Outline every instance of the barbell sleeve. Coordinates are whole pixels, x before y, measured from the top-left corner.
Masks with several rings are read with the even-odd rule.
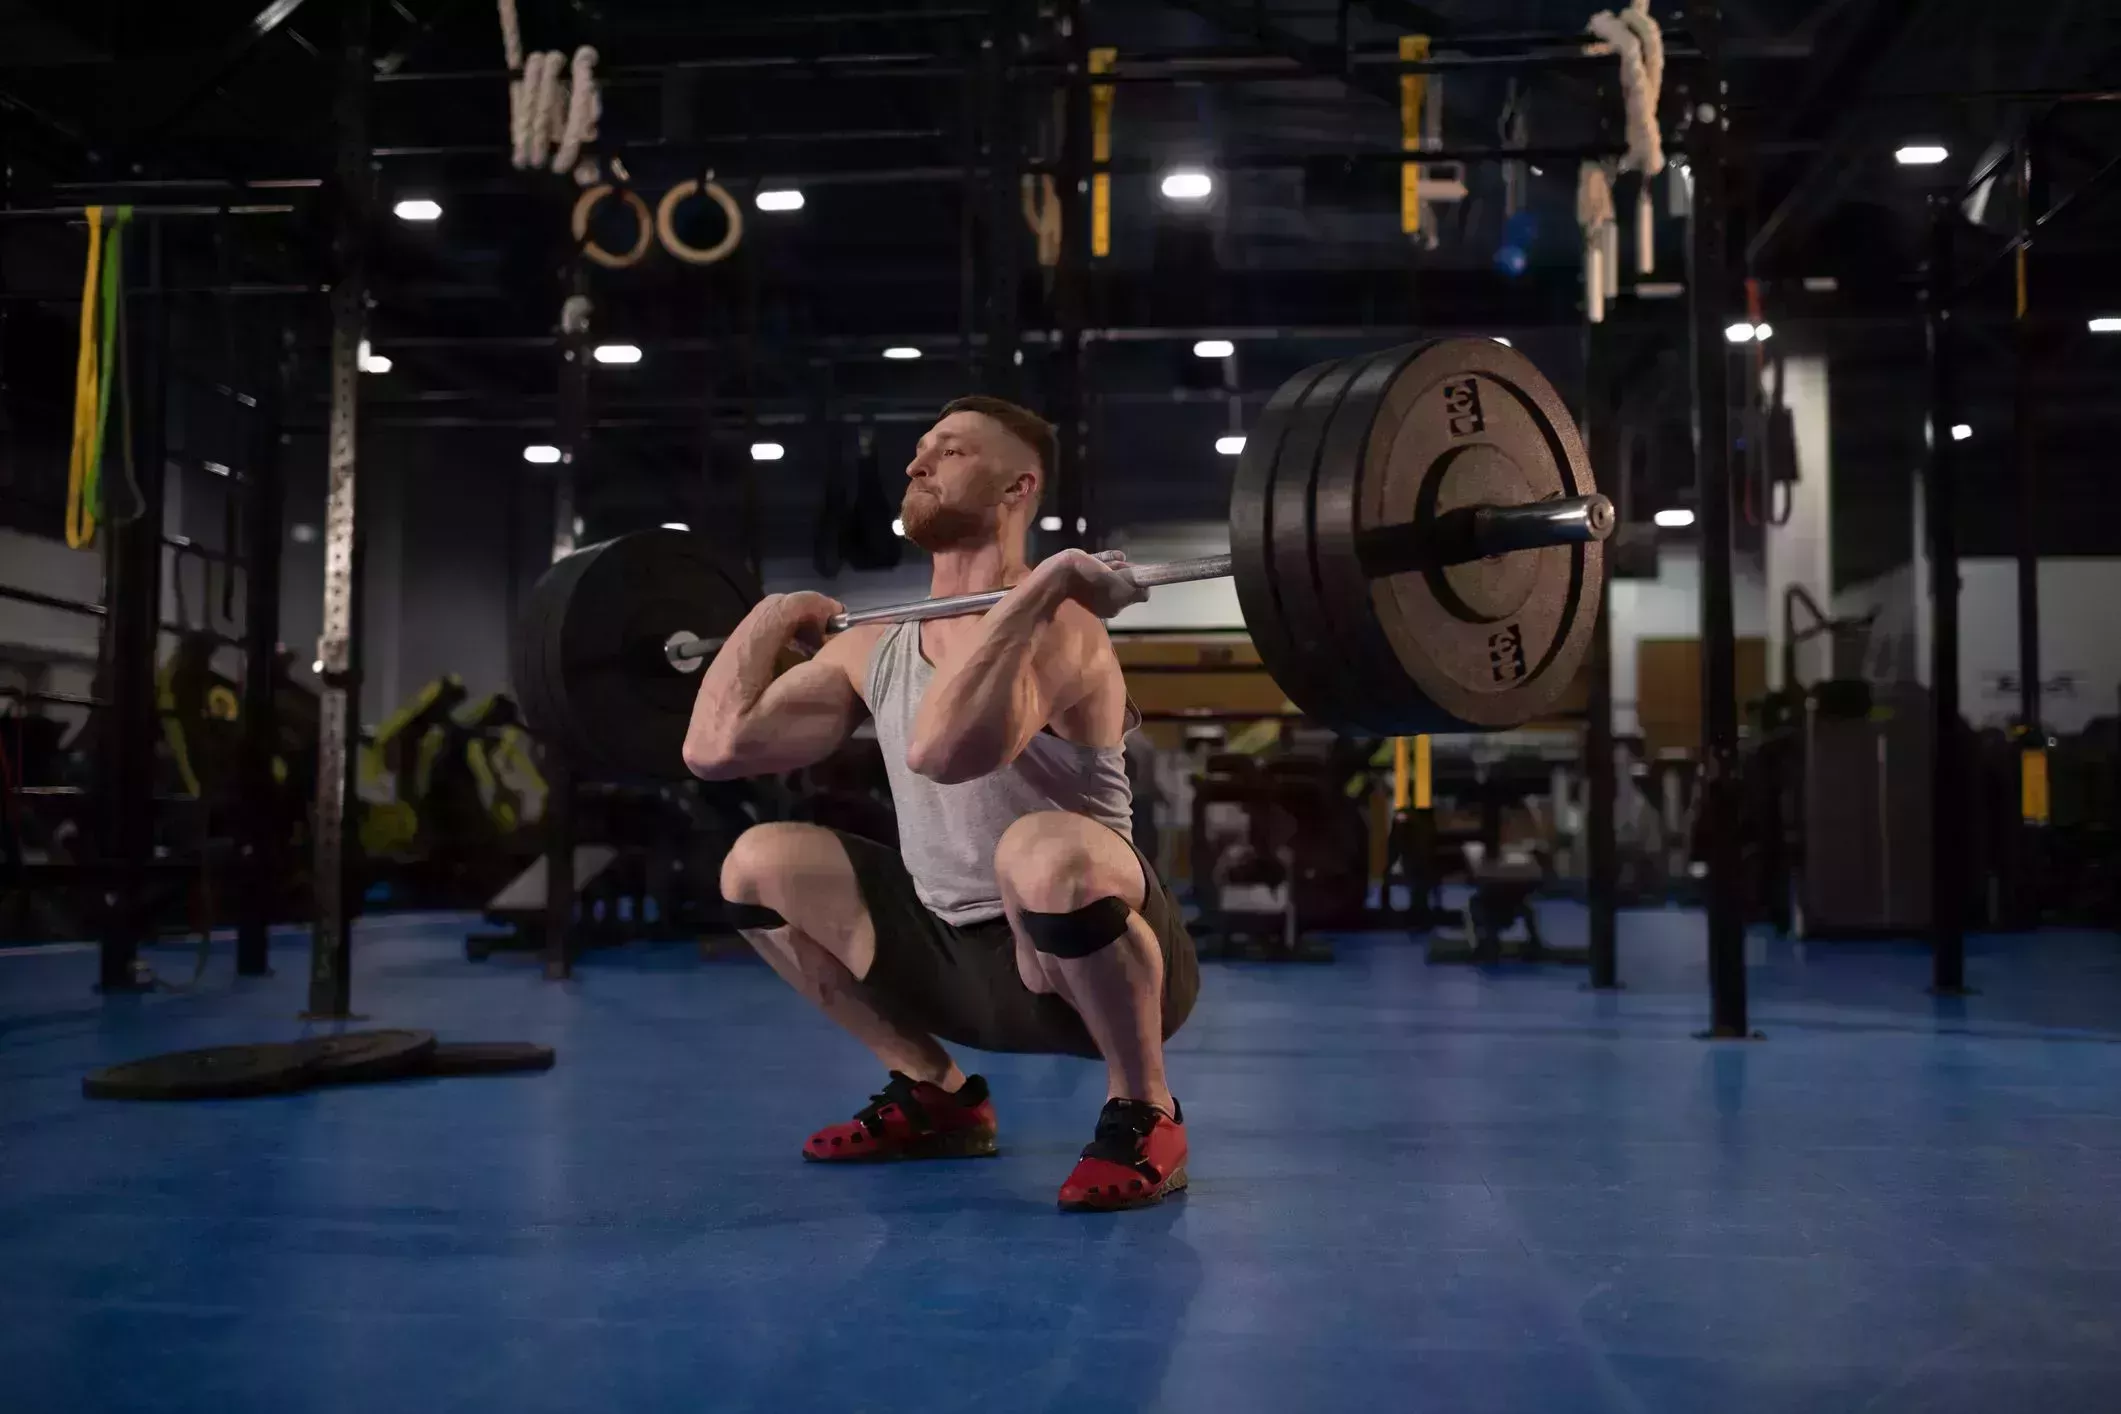
[[[1445,511],[1417,524],[1379,528],[1362,534],[1356,549],[1364,571],[1371,578],[1453,566],[1507,553],[1603,541],[1611,535],[1617,522],[1614,508],[1608,497],[1597,494],[1506,506],[1468,506]]]
[[[1366,572],[1375,577],[1423,567],[1449,565],[1503,553],[1606,540],[1616,520],[1611,501],[1601,494],[1508,507],[1471,507],[1436,519],[1444,533],[1403,528],[1375,533],[1376,548],[1366,544],[1361,555]],[[826,623],[830,633],[868,624],[908,622],[975,614],[994,606],[1011,591],[1004,589],[924,599],[835,614]],[[1233,556],[1226,554],[1124,567],[1124,572],[1142,588],[1230,577],[1233,573]],[[721,638],[676,639],[664,649],[673,664],[712,655],[727,641]]]
[[[1602,541],[1609,537],[1615,526],[1615,509],[1607,497],[1595,494],[1507,507],[1487,506],[1473,513],[1474,547],[1480,558],[1520,550]]]

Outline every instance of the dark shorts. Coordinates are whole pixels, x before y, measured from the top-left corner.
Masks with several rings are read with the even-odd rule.
[[[935,916],[920,900],[899,853],[860,836],[836,832],[846,850],[875,929],[876,957],[863,986],[879,1009],[901,1024],[948,1041],[988,1051],[1097,1056],[1101,1054],[1074,1008],[1058,995],[1033,993],[1018,972],[1013,934],[1005,917],[958,927]],[[1163,1034],[1168,1039],[1186,1019],[1198,994],[1199,974],[1194,948],[1175,902],[1137,849],[1145,883],[1144,917],[1162,949],[1164,968]]]

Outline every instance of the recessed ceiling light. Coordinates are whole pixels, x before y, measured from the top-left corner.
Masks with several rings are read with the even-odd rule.
[[[1195,356],[1206,359],[1226,358],[1234,354],[1234,342],[1223,339],[1205,339],[1194,343],[1193,352]]]
[[[785,449],[783,445],[775,442],[760,442],[750,445],[750,455],[754,461],[779,461],[785,456]]]
[[[642,351],[638,346],[630,344],[606,344],[596,346],[592,355],[598,363],[610,365],[629,365],[639,363],[643,356]]]
[[[398,201],[392,209],[398,218],[408,222],[423,223],[437,221],[443,212],[440,204],[432,199],[422,198],[409,198]]]
[[[1208,173],[1195,169],[1180,169],[1166,174],[1161,180],[1160,191],[1165,198],[1176,201],[1200,201],[1210,196],[1213,190],[1213,181]]]
[[[1654,516],[1655,525],[1665,528],[1684,528],[1693,525],[1695,521],[1695,512],[1687,508],[1668,508],[1656,512]]]
[[[804,194],[798,189],[762,189],[756,194],[755,205],[760,211],[775,212],[790,212],[802,209],[805,203]]]
[[[561,451],[557,446],[538,444],[524,446],[523,455],[524,461],[536,464],[555,464],[561,460]]]
[[[1218,438],[1215,443],[1215,449],[1219,454],[1233,456],[1243,453],[1246,439],[1243,435],[1227,435]]]

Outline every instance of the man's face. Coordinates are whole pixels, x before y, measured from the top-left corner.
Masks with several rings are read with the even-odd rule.
[[[1036,458],[1004,428],[980,412],[958,411],[942,419],[921,438],[907,469],[909,483],[902,501],[901,516],[907,538],[930,553],[992,543],[999,531],[1001,512],[1012,490],[1021,487]]]

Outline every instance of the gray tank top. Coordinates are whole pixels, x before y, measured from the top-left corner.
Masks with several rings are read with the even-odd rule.
[[[922,904],[947,923],[961,927],[1001,916],[1004,912],[992,860],[1002,833],[1016,820],[1035,811],[1061,810],[1084,814],[1131,838],[1131,791],[1122,746],[1094,747],[1067,742],[1048,730],[1037,734],[1013,762],[984,777],[948,785],[920,776],[907,765],[907,750],[920,702],[936,671],[921,651],[919,622],[891,625],[874,649],[867,668],[867,696],[892,789],[903,858]],[[1129,703],[1127,727],[1131,731],[1139,717]]]

